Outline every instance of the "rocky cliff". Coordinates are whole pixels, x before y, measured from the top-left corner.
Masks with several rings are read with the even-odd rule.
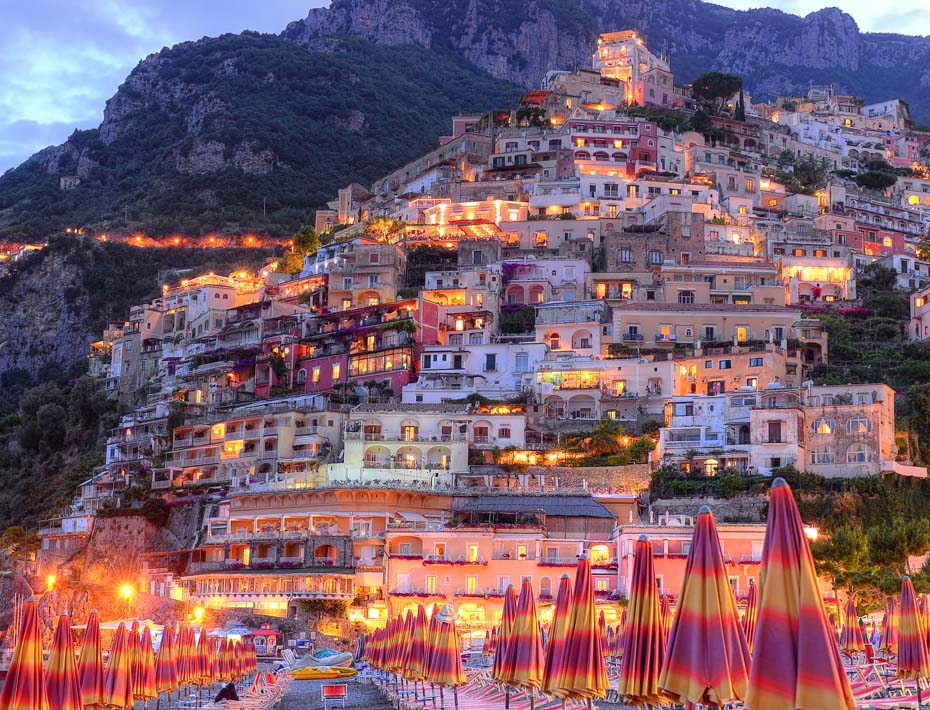
[[[413,43],[429,48],[449,49],[493,76],[534,88],[550,68],[567,69],[589,65],[596,33],[630,28],[639,31],[653,50],[668,54],[679,81],[690,81],[700,72],[713,69],[741,74],[759,98],[800,91],[811,83],[834,83],[871,101],[899,96],[911,102],[915,115],[930,121],[930,37],[861,33],[853,17],[836,8],[827,8],[801,17],[772,9],[739,11],[696,0],[533,0],[525,3],[512,0],[333,0],[331,7],[311,10],[306,19],[289,24],[282,36],[312,48],[334,34],[353,34],[378,43],[391,45]]]

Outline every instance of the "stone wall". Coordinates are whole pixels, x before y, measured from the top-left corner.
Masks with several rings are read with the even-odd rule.
[[[765,522],[765,514],[767,499],[762,496],[739,496],[730,499],[694,497],[687,498],[659,499],[652,503],[651,510],[655,517],[666,514],[696,516],[701,507],[705,505],[709,506],[716,520],[721,523],[730,522]],[[648,521],[649,517],[648,511],[644,517],[644,521]]]
[[[598,492],[637,493],[648,489],[651,476],[651,464],[632,464],[625,466],[569,467],[554,466],[550,467],[530,466],[529,473],[536,475],[558,476],[562,487],[586,488]]]

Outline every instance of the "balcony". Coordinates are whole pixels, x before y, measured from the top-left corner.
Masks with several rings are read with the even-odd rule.
[[[508,552],[497,552],[492,555],[492,560],[517,561],[534,561],[537,559],[535,554],[530,552],[531,553],[520,554]]]
[[[624,341],[640,342],[644,341],[644,337],[642,333],[625,332],[622,337]]]
[[[343,437],[347,440],[378,441],[405,443],[433,443],[467,441],[467,435],[464,433],[442,434],[435,435],[419,434],[413,436],[381,432],[370,432],[346,431]]]
[[[677,342],[677,334],[672,333],[670,334],[657,333],[655,337],[656,342]]]
[[[318,434],[319,426],[313,425],[315,426],[309,426],[297,427],[295,431],[295,436],[305,436]]]

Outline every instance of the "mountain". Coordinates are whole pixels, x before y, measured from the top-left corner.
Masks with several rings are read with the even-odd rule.
[[[589,66],[598,32],[630,28],[638,30],[653,50],[668,54],[678,81],[688,81],[707,69],[741,73],[755,99],[798,93],[811,83],[832,83],[869,101],[897,97],[909,101],[914,117],[930,124],[930,38],[861,33],[852,17],[833,7],[801,17],[770,9],[738,11],[695,0],[333,0],[329,8],[311,10],[305,19],[290,23],[279,37],[248,32],[184,43],[149,56],[136,67],[108,103],[99,129],[75,132],[63,145],[46,148],[0,178],[0,240],[40,239],[69,225],[108,231],[201,234],[207,232],[289,234],[351,180],[366,183],[435,145],[437,137],[448,130],[450,115],[512,105],[524,88],[537,86],[547,70]]]
[[[535,88],[548,70],[589,66],[596,36],[600,32],[635,28],[652,50],[669,55],[678,82],[690,82],[702,71],[717,70],[741,74],[756,99],[800,92],[809,85],[832,83],[871,102],[900,96],[910,103],[915,116],[930,124],[930,37],[861,33],[854,19],[834,6],[801,17],[772,9],[739,11],[698,0],[418,0],[334,0],[329,8],[312,9],[306,19],[289,24],[283,36],[307,47],[315,47],[334,34],[358,36],[388,46],[415,44],[429,49],[447,51],[464,58],[493,77]]]
[[[200,234],[214,230],[289,235],[342,186],[353,180],[367,182],[434,146],[455,113],[510,105],[520,96],[519,88],[484,75],[461,58],[419,46],[379,46],[356,37],[332,38],[311,51],[276,36],[248,32],[184,43],[150,56],[138,64],[108,103],[98,129],[75,132],[63,145],[46,148],[0,178],[0,239],[43,238],[68,226],[89,226],[103,231]],[[74,189],[61,190],[61,177],[80,179]]]

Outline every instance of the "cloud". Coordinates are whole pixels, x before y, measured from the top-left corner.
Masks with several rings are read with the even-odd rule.
[[[0,21],[5,35],[0,43],[0,174],[49,144],[62,142],[75,127],[87,128],[99,125],[105,103],[133,67],[145,56],[182,41],[247,29],[276,33],[282,31],[288,22],[305,16],[310,7],[323,5],[322,0],[201,0],[135,0],[131,4],[120,0],[86,0],[76,6],[56,0],[0,0]]]

